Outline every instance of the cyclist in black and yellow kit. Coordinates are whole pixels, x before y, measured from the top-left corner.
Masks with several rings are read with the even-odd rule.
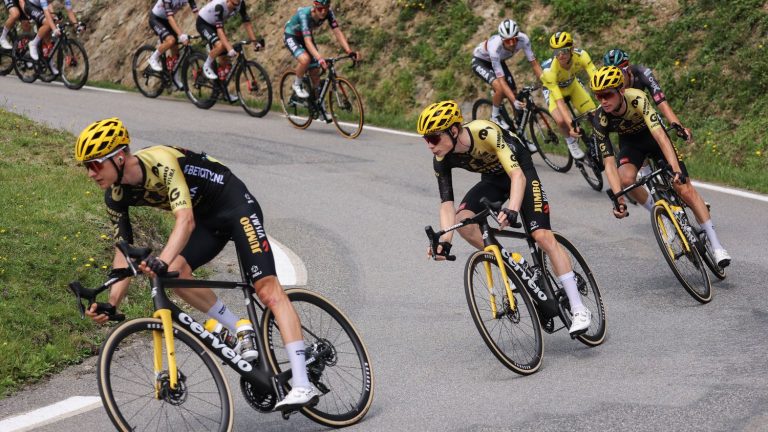
[[[714,256],[720,267],[727,267],[732,259],[719,241],[706,205],[689,180],[685,181],[689,176],[684,164],[660,122],[658,116],[643,90],[624,87],[622,70],[614,66],[607,66],[599,69],[591,79],[590,86],[601,105],[593,119],[593,125],[595,141],[603,156],[606,175],[612,191],[616,193],[635,182],[637,171],[642,165],[646,157],[665,160],[675,173],[674,186],[677,192],[693,211],[697,221],[706,232],[714,251]],[[648,192],[642,188],[637,188],[629,193],[638,203],[645,203],[648,199]],[[618,134],[620,147],[618,161],[608,135],[611,131]],[[618,219],[627,216],[626,207],[622,196],[619,200],[619,209],[613,212]]]
[[[305,365],[304,344],[299,318],[277,279],[271,248],[262,223],[263,215],[259,204],[243,183],[227,167],[208,155],[170,146],[154,146],[131,153],[129,135],[122,122],[115,117],[93,123],[84,129],[75,146],[75,159],[84,164],[88,174],[104,191],[107,210],[115,229],[115,240],[134,241],[128,210],[133,206],[149,206],[171,211],[176,220],[167,243],[159,255],[148,258],[140,267],[142,271],[161,275],[169,271],[179,271],[181,278],[191,279],[193,270],[213,259],[230,240],[234,241],[239,259],[261,302],[273,311],[293,369],[292,388],[286,397],[276,405],[275,410],[294,409],[316,401],[320,394],[309,382]],[[181,289],[174,290],[178,295],[194,307],[206,313],[234,332],[237,318],[217,297],[211,289]],[[127,293],[129,279],[114,284],[107,304],[100,305],[113,314]],[[93,303],[87,313],[95,322],[104,323],[108,318],[107,314],[97,312],[98,305]],[[116,253],[113,263],[114,268],[127,267],[123,254]],[[246,344],[240,350],[253,349]]]
[[[574,333],[587,329],[591,322],[591,313],[582,303],[574,273],[568,258],[553,235],[550,227],[549,204],[530,155],[519,138],[489,120],[477,120],[464,124],[462,115],[456,102],[450,100],[435,103],[425,108],[418,119],[417,132],[424,137],[430,150],[434,155],[433,164],[442,202],[440,209],[440,224],[443,229],[455,224],[459,220],[472,217],[484,209],[479,200],[484,197],[493,202],[509,200],[508,206],[500,211],[498,222],[502,228],[515,223],[520,211],[532,236],[537,243],[551,258],[555,272],[563,285],[573,313],[573,323],[568,332]],[[464,197],[457,211],[455,210],[451,171],[455,167],[482,174],[481,179]],[[479,226],[469,225],[459,229],[459,234],[473,246],[481,250],[484,246]],[[436,259],[443,261],[450,251],[453,232],[449,232],[442,237],[438,247]],[[430,247],[428,255],[433,254]]]

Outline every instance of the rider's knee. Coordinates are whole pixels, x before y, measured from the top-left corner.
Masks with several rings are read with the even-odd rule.
[[[310,55],[305,52],[300,55],[297,59],[298,63],[299,63],[303,66],[307,66],[311,63],[311,59]]]
[[[168,269],[169,271],[174,272],[174,271],[179,272],[179,277],[183,279],[191,279],[193,276],[191,267],[186,260],[182,255],[179,255],[169,264]]]
[[[254,287],[259,300],[268,308],[272,309],[276,305],[288,299],[278,280],[276,276],[268,276],[255,282]]]

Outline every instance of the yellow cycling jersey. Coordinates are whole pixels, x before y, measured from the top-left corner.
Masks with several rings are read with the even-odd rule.
[[[572,52],[571,61],[571,66],[567,69],[561,66],[557,59],[552,59],[550,65],[544,69],[541,76],[541,80],[543,84],[550,93],[550,99],[553,100],[563,99],[563,94],[561,89],[569,87],[575,80],[579,72],[586,71],[590,80],[596,71],[596,68],[587,52],[580,49],[574,48]]]

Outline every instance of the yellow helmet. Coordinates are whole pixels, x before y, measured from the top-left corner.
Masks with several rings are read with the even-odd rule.
[[[573,46],[573,40],[571,36],[568,32],[558,32],[552,35],[549,42],[552,49],[568,48]]]
[[[593,92],[596,92],[608,89],[619,89],[623,87],[624,80],[622,70],[615,66],[604,66],[599,69],[596,72],[592,77],[590,81],[590,87]]]
[[[105,158],[119,150],[129,145],[130,141],[129,135],[122,122],[118,118],[114,117],[95,122],[84,129],[81,133],[75,145],[75,159],[80,162],[88,161],[94,159]]]
[[[454,100],[448,100],[431,104],[423,110],[419,117],[417,124],[417,132],[421,135],[428,135],[437,132],[443,131],[447,129],[456,122],[463,123],[463,118],[458,105]]]

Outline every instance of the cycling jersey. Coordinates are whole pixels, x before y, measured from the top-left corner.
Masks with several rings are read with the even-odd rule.
[[[529,63],[537,59],[532,51],[529,37],[525,33],[519,32],[517,38],[517,43],[512,51],[507,50],[503,45],[501,37],[497,34],[477,45],[473,53],[473,57],[488,62],[490,62],[497,78],[505,76],[504,72],[502,68],[502,63],[519,51],[523,51]]]
[[[43,9],[47,8],[49,4],[48,0],[26,0],[26,4],[31,4],[38,7]],[[72,1],[70,0],[64,0],[65,7],[68,11],[72,9]]]
[[[542,83],[551,93],[552,97],[556,100],[563,97],[561,89],[566,88],[576,81],[577,74],[582,71],[586,71],[590,79],[596,71],[596,68],[592,62],[588,52],[576,48],[572,50],[571,61],[571,66],[568,70],[562,66],[559,61],[553,60],[549,64],[543,71],[541,78]]]
[[[665,101],[666,97],[654,75],[651,69],[641,65],[632,64],[628,67],[629,71],[629,74],[625,72],[625,79],[629,78],[627,87],[649,91],[656,105],[657,105]]]
[[[222,28],[224,23],[229,18],[237,12],[239,12],[243,22],[251,22],[250,16],[247,13],[246,2],[245,0],[241,0],[239,7],[235,10],[230,11],[227,7],[227,0],[213,0],[207,4],[199,11],[198,18],[217,28]]]
[[[605,112],[601,106],[593,118],[593,130],[595,141],[603,156],[614,156],[614,151],[608,136],[609,132],[615,132],[620,136],[627,136],[647,131],[654,131],[662,127],[657,113],[651,105],[644,91],[629,88],[624,91],[623,97],[626,110],[623,115],[618,116]]]
[[[194,13],[198,11],[195,0],[157,0],[157,1],[152,9],[152,14],[162,19],[167,19],[168,16],[173,16],[178,11],[183,8],[185,4],[188,4]]]
[[[326,21],[332,29],[339,27],[338,23],[332,9],[328,9],[326,17],[320,20],[313,19],[311,15],[312,6],[298,8],[297,13],[286,22],[283,33],[293,35],[302,39],[303,37],[312,36],[312,30],[320,26]]]

